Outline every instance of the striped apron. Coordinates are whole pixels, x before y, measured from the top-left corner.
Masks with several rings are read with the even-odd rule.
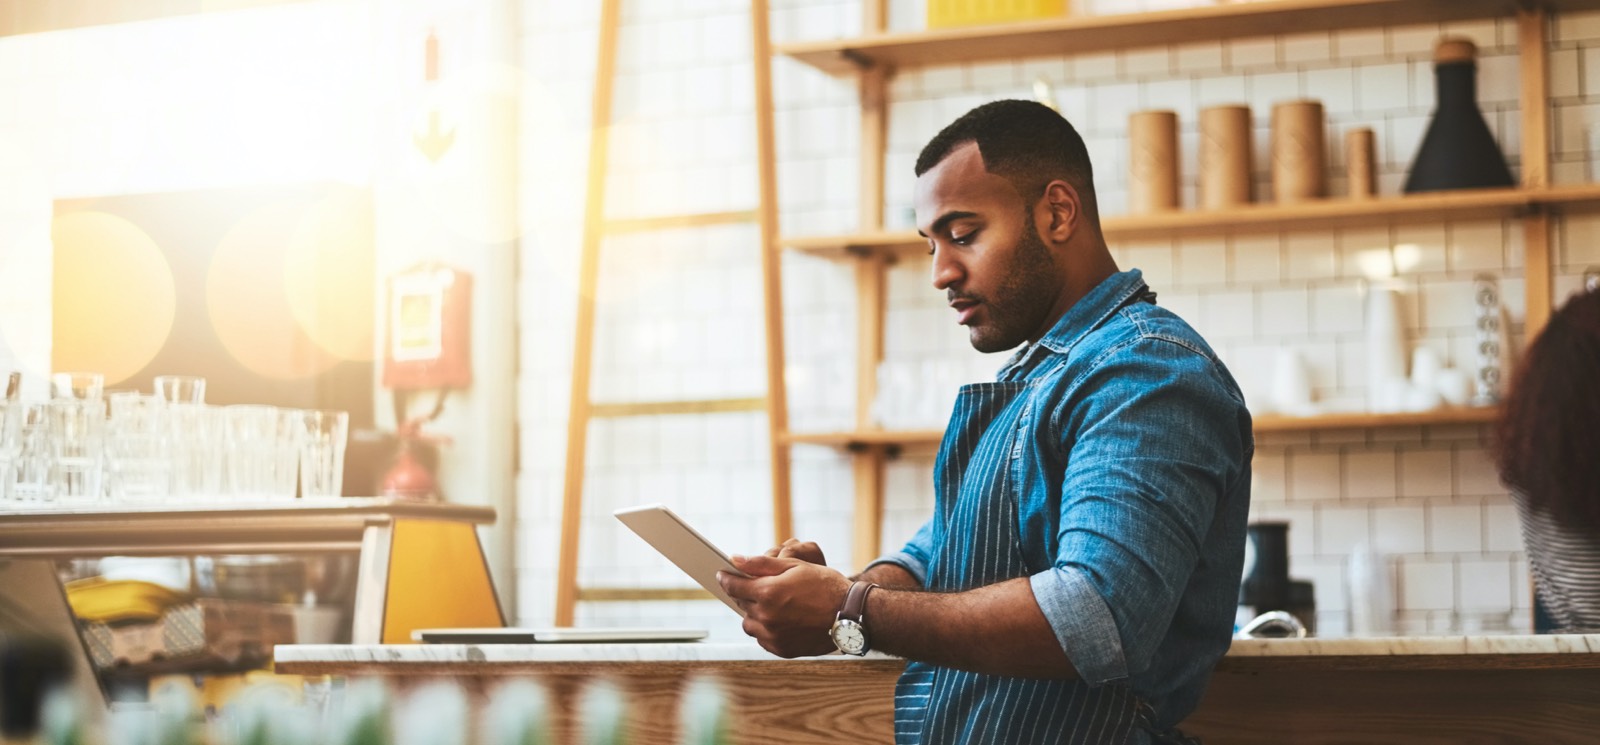
[[[1027,566],[1020,544],[1017,497],[1012,491],[1007,464],[1021,457],[1024,439],[1018,434],[1031,427],[1026,381],[972,384],[962,388],[935,467],[936,516],[933,545],[937,547],[927,567],[927,590],[939,592],[962,591],[1034,574],[1048,567]],[[896,686],[896,745],[940,745],[948,743],[1069,744],[1126,743],[1140,719],[1140,703],[1125,684],[1110,684],[1093,688],[1077,680],[1038,680],[985,675],[911,661]]]

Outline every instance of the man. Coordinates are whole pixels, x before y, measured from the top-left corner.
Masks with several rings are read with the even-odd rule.
[[[934,288],[944,291],[975,348],[988,353],[1023,345],[992,382],[962,390],[936,460],[936,514],[901,550],[876,561],[852,581],[825,566],[816,545],[791,541],[760,556],[735,559],[751,579],[722,574],[721,583],[748,613],[743,629],[768,650],[785,657],[876,649],[909,660],[895,694],[897,743],[1104,743],[1181,742],[1174,726],[1196,706],[1216,661],[1228,648],[1241,574],[1253,447],[1250,418],[1235,382],[1201,337],[1178,317],[1158,307],[1137,270],[1119,273],[1101,235],[1087,150],[1073,127],[1052,109],[1027,101],[996,101],[967,112],[927,143],[916,166],[915,218],[931,249]]]

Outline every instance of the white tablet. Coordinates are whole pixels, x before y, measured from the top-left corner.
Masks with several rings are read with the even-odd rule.
[[[503,644],[689,642],[704,639],[708,634],[706,630],[662,628],[582,628],[558,627],[554,628],[452,628],[418,629],[412,632],[413,641],[438,644]]]
[[[722,589],[716,578],[718,570],[741,576],[748,576],[733,566],[729,557],[665,506],[658,504],[615,510],[614,515],[622,522],[714,596],[726,604],[742,617],[744,613],[734,601]]]

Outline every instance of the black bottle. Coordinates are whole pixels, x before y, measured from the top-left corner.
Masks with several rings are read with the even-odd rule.
[[[1471,40],[1458,37],[1445,37],[1437,44],[1435,53],[1436,106],[1420,147],[1412,163],[1403,191],[1407,193],[1469,188],[1512,187],[1514,182],[1504,156],[1476,103],[1476,46]]]
[[[1240,604],[1250,606],[1253,616],[1275,610],[1289,610],[1291,585],[1288,574],[1289,557],[1287,547],[1289,524],[1285,522],[1257,522],[1247,525],[1248,539],[1253,550],[1254,561],[1241,585]]]

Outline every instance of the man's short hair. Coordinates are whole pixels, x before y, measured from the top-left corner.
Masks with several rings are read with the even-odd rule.
[[[1092,167],[1084,141],[1072,125],[1056,111],[1040,103],[1026,100],[998,100],[978,106],[949,124],[927,143],[916,161],[915,172],[919,177],[937,165],[959,146],[969,142],[977,143],[986,171],[1009,180],[1026,201],[1031,202],[1042,196],[1045,186],[1053,180],[1065,180],[1076,188],[1087,209],[1093,210],[1094,196]]]

